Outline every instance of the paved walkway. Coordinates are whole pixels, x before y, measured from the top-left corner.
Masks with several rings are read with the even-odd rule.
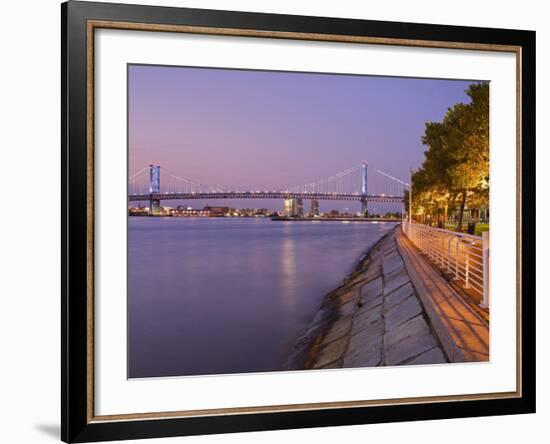
[[[343,285],[328,295],[309,328],[295,347],[294,353],[287,368],[310,368],[314,369],[426,364],[437,364],[451,362],[488,360],[488,327],[429,264],[403,235],[399,226],[379,242],[371,251],[361,265]]]
[[[489,360],[489,326],[486,320],[475,311],[442,276],[440,272],[426,260],[400,230],[397,230],[396,235],[398,246],[403,258],[408,273],[413,283],[416,288],[433,327],[445,351],[451,362],[477,362]]]

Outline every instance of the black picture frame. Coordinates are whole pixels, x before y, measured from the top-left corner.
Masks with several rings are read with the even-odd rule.
[[[61,437],[64,442],[82,442],[300,428],[529,413],[535,411],[535,31],[528,31],[375,21],[177,8],[70,1],[61,5],[62,102],[62,173],[61,177],[62,191],[62,314]],[[521,48],[521,131],[520,135],[521,195],[521,305],[520,309],[521,395],[509,398],[429,402],[296,411],[258,412],[205,416],[97,421],[90,417],[89,375],[93,370],[88,359],[90,337],[93,333],[93,322],[90,318],[87,295],[89,288],[89,192],[87,147],[91,136],[88,130],[87,79],[90,74],[87,62],[88,24],[90,20],[189,26],[340,36],[350,36],[419,41],[456,42],[492,45],[511,45]]]

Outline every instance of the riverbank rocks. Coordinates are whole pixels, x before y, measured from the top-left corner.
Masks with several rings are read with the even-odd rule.
[[[394,229],[375,245],[341,287],[328,294],[310,327],[297,344],[287,366],[288,369],[308,368],[313,369],[363,367],[395,365],[436,364],[449,362],[430,326],[422,306],[408,275],[396,243]]]

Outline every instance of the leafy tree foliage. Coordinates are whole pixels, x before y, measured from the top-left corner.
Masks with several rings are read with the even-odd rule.
[[[471,100],[470,103],[458,103],[449,108],[442,122],[428,122],[421,142],[426,146],[425,159],[420,169],[412,175],[413,190],[413,216],[423,222],[431,224],[447,220],[449,212],[458,210],[457,230],[461,228],[464,209],[467,207],[475,210],[488,205],[489,191],[489,86],[487,82],[472,83],[466,91]]]

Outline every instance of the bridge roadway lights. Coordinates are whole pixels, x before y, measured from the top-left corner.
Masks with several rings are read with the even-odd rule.
[[[168,200],[213,199],[245,199],[249,198],[260,199],[298,199],[309,200],[313,199],[320,200],[347,201],[357,201],[361,202],[366,199],[367,202],[390,203],[396,203],[400,204],[404,201],[402,196],[372,195],[364,196],[357,194],[312,193],[263,192],[250,192],[198,193],[168,193],[142,194],[129,194],[129,200],[132,201]]]

